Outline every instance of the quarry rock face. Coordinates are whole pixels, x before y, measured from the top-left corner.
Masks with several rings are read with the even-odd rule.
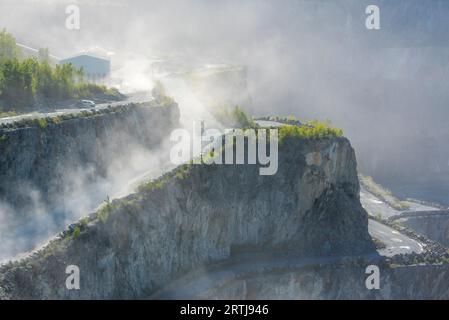
[[[449,277],[449,269],[445,266],[438,265],[416,266],[406,266],[394,268],[386,267],[380,269],[380,288],[376,290],[368,290],[365,285],[366,276],[365,267],[346,265],[326,265],[314,266],[293,270],[259,273],[222,283],[195,297],[199,299],[238,299],[242,300],[249,299],[288,299],[356,299],[447,299],[449,295],[447,284]]]
[[[260,176],[258,165],[186,165],[176,169],[171,173],[141,188],[138,193],[107,204],[96,213],[61,234],[44,248],[19,261],[10,262],[0,269],[0,297],[5,299],[80,298],[92,299],[139,298],[148,297],[181,275],[214,262],[224,260],[234,255],[247,252],[284,252],[296,257],[355,255],[373,252],[374,247],[367,230],[368,216],[360,205],[355,153],[346,138],[332,138],[310,139],[288,138],[279,147],[279,170],[274,176]],[[66,286],[66,267],[76,265],[80,271],[80,290],[68,290]]]
[[[117,108],[97,115],[81,116],[76,116],[71,119],[54,123],[49,121],[43,126],[32,125],[23,127],[0,128],[0,201],[7,203],[12,206],[26,209],[33,204],[31,193],[38,192],[43,202],[48,203],[60,201],[52,197],[61,193],[61,189],[65,187],[68,179],[69,172],[89,171],[92,176],[106,176],[108,167],[112,162],[136,146],[147,148],[156,146],[172,127],[178,125],[179,111],[177,104],[171,106],[157,107],[130,105],[125,108]]]
[[[431,211],[424,216],[416,216],[405,217],[399,220],[403,225],[414,230],[419,234],[438,242],[445,246],[449,246],[449,215],[447,211],[444,211],[444,214],[433,214]]]

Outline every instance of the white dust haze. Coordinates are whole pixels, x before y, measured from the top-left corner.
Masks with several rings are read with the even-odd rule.
[[[0,4],[0,25],[15,35],[18,41],[33,47],[48,47],[55,56],[65,57],[96,46],[115,53],[112,57],[113,76],[119,79],[122,91],[150,90],[156,76],[153,66],[156,62],[181,60],[195,67],[208,63],[245,66],[247,73],[245,89],[249,98],[243,108],[255,116],[272,115],[294,115],[301,120],[328,119],[343,129],[355,148],[360,170],[371,175],[404,197],[411,196],[449,204],[449,129],[447,125],[449,96],[448,66],[449,38],[444,31],[448,29],[449,2],[441,0],[420,1],[416,0],[377,1],[381,10],[381,31],[370,31],[365,28],[365,7],[373,1],[357,0],[286,0],[208,1],[204,0],[176,1],[132,1],[98,0],[70,1],[2,0]],[[168,91],[180,105],[183,124],[188,126],[192,119],[203,119],[215,126],[208,107],[184,82],[175,77],[162,77]],[[81,30],[68,30],[65,26],[65,5],[74,3],[80,7]],[[113,178],[98,189],[112,190],[126,184],[132,173]],[[73,207],[93,207],[99,199],[73,199]],[[136,167],[137,176],[146,169],[141,166],[141,156],[137,156]],[[83,174],[75,173],[75,188],[84,184],[76,182],[76,177],[83,181]],[[8,210],[4,207],[1,219],[5,220]]]

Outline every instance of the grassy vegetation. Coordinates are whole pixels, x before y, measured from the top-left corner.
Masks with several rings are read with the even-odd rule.
[[[166,182],[159,179],[157,179],[141,184],[138,188],[138,192],[148,193],[149,192],[160,189],[164,186],[165,183]]]
[[[163,107],[168,107],[173,105],[175,101],[174,100],[172,97],[168,96],[163,96],[165,97],[161,97],[158,101],[157,99],[158,106]]]
[[[155,100],[158,106],[167,107],[165,106],[170,106],[174,104],[174,100],[173,98],[168,96],[166,93],[165,87],[163,85],[160,81],[156,81],[153,88],[151,92],[153,97]]]
[[[221,123],[226,126],[241,128],[253,128],[257,127],[257,126],[253,119],[238,106],[231,108],[227,106],[217,107],[213,112],[213,116]]]
[[[138,187],[137,192],[144,195],[152,192],[156,190],[161,190],[167,183],[169,181],[173,179],[179,180],[183,180],[190,176],[192,167],[192,160],[191,163],[181,165],[177,167],[171,171],[166,173],[160,177],[154,180],[148,181],[143,183]]]
[[[79,226],[75,226],[72,234],[73,238],[78,238],[81,232],[80,228]]]
[[[110,88],[104,85],[97,84],[84,82],[85,83],[79,83],[75,88],[75,90],[72,97],[80,99],[84,98],[92,98],[99,94],[103,94],[114,97],[118,99],[123,95],[115,88]]]
[[[111,212],[117,209],[117,201],[111,202],[110,203],[109,196],[105,202],[96,213],[96,216],[102,223],[106,223],[108,219]]]
[[[406,202],[410,203],[414,203],[430,207],[433,207],[442,210],[446,210],[447,208],[447,206],[441,205],[441,204],[430,201],[423,200],[411,198],[406,198]]]
[[[189,176],[190,169],[189,171],[190,166],[188,165],[181,165],[176,169],[173,175],[176,179],[181,180],[182,180]]]
[[[279,139],[280,143],[287,138],[308,138],[306,139],[316,138],[339,137],[343,135],[343,131],[340,129],[331,127],[330,123],[327,122],[311,121],[300,126],[286,125],[279,127]]]
[[[79,222],[82,227],[86,227],[87,226],[89,221],[89,217],[88,216],[81,218],[79,221]]]
[[[60,124],[62,120],[60,116],[56,116],[51,118],[50,118],[52,123],[56,124]]]
[[[132,195],[126,198],[110,201],[108,197],[104,202],[102,206],[93,215],[87,216],[79,220],[77,225],[81,231],[85,230],[88,226],[89,222],[97,220],[102,223],[105,224],[109,219],[114,212],[124,212],[132,215],[136,213],[139,206],[138,202],[136,201],[139,197],[134,196],[136,195]]]
[[[37,123],[40,129],[45,129],[47,126],[47,122],[45,118],[39,118],[41,119],[37,119]]]
[[[17,112],[13,111],[5,111],[7,112],[0,111],[0,118],[12,117],[17,115]]]
[[[401,201],[393,195],[391,191],[378,184],[374,181],[372,177],[360,174],[359,179],[363,187],[365,187],[369,192],[373,194],[380,199],[385,202],[393,208],[402,211],[410,209],[410,204],[406,201]]]
[[[96,216],[101,222],[105,223],[107,220],[111,209],[108,204],[102,207],[97,211]]]

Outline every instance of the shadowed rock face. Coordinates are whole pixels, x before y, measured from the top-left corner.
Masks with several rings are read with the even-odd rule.
[[[449,269],[443,265],[413,266],[407,266],[396,268],[391,268],[384,266],[380,266],[380,290],[368,290],[365,285],[366,276],[365,269],[368,262],[363,266],[354,266],[349,263],[343,264],[334,264],[306,267],[295,270],[288,270],[272,272],[263,272],[228,281],[206,291],[196,298],[201,299],[287,299],[407,299],[448,299],[449,295],[447,284],[449,277]]]
[[[0,271],[0,298],[133,298],[148,297],[157,290],[186,272],[213,262],[226,259],[235,253],[248,252],[286,252],[296,256],[307,256],[361,254],[374,249],[367,227],[367,215],[360,205],[355,155],[348,140],[344,138],[311,139],[286,139],[279,147],[279,170],[274,176],[260,176],[258,165],[193,165],[181,167],[161,178],[160,182],[124,199],[115,201],[90,217],[90,221],[78,224],[79,232],[66,231],[46,247],[21,261],[4,266]],[[73,264],[80,268],[81,290],[67,290],[65,268]],[[306,162],[311,152],[318,161]]]
[[[113,162],[120,158],[126,161],[125,155],[138,147],[149,149],[157,146],[170,130],[178,124],[179,116],[179,110],[177,105],[161,107],[140,106],[131,104],[97,115],[81,116],[55,123],[48,121],[45,127],[33,126],[17,128],[0,129],[0,134],[2,138],[0,142],[0,201],[4,202],[15,208],[25,212],[34,205],[31,193],[38,192],[42,202],[49,205],[62,200],[57,197],[68,182],[68,172],[88,172],[91,177],[106,177],[108,168]]]
[[[438,242],[445,246],[449,246],[449,212],[445,211],[441,211],[441,214],[436,214],[436,212],[430,212],[424,216],[413,216],[405,217],[399,220],[402,224],[414,230],[419,234]]]
[[[179,109],[176,103],[161,103],[154,100],[146,103],[119,105],[105,109],[100,109],[45,119],[38,125],[37,121],[30,121],[0,126],[0,262],[32,249],[61,230],[67,224],[88,213],[107,197],[125,193],[131,179],[154,168],[162,159],[157,151],[162,150],[172,129],[179,126]]]

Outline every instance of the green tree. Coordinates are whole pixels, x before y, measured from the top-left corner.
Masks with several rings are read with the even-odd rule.
[[[51,98],[54,91],[54,86],[55,86],[53,78],[53,72],[51,67],[48,62],[43,62],[38,65],[38,68],[36,82],[36,93],[39,97],[46,98]]]
[[[20,52],[19,48],[17,47],[15,39],[11,34],[7,33],[5,29],[0,30],[0,63],[1,63],[7,60],[19,58]]]
[[[48,49],[40,49],[38,58],[19,59],[19,52],[16,46],[14,38],[3,29],[0,33],[0,95],[1,109],[5,110],[28,111],[36,107],[40,101],[53,103],[55,101],[76,98],[91,98],[100,93],[106,93],[118,96],[121,95],[115,90],[109,89],[105,86],[85,82],[83,70],[75,68],[72,64],[57,65],[54,67],[50,66]]]
[[[50,57],[48,48],[40,48],[38,51],[38,61],[42,63],[49,63],[50,61]]]
[[[2,81],[0,91],[2,100],[8,103],[7,108],[20,107],[25,107],[23,108],[31,107],[34,101],[35,91],[35,75],[37,67],[37,62],[33,59],[27,59],[22,62],[16,59],[7,60],[1,64]]]

